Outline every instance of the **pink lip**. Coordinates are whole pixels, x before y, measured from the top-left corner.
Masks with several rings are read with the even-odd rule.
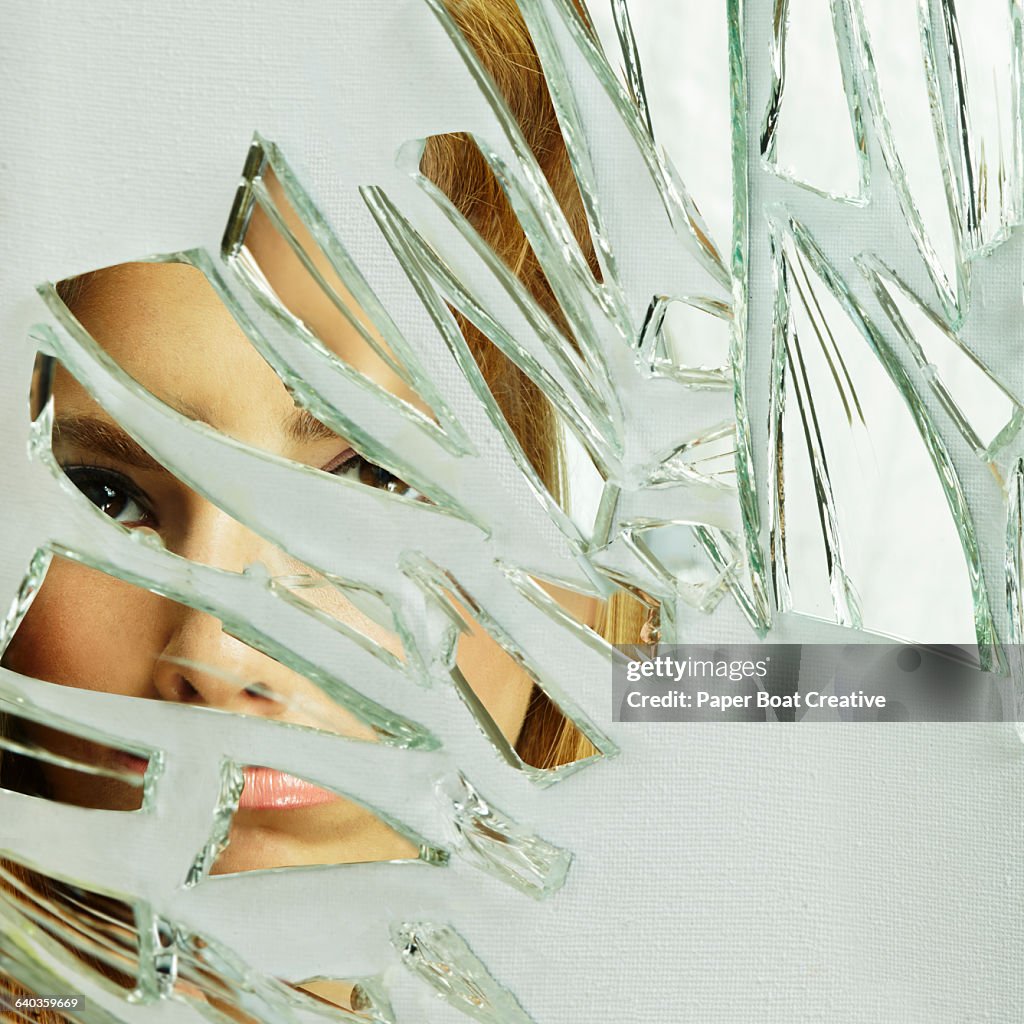
[[[338,800],[338,796],[307,781],[277,770],[259,766],[246,766],[243,770],[245,783],[239,802],[239,808],[252,809],[283,809],[315,806]]]

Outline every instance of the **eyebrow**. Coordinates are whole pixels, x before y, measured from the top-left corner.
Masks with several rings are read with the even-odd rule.
[[[306,409],[296,408],[291,413],[286,421],[285,427],[287,435],[293,440],[300,443],[307,443],[326,440],[343,440],[337,433],[318,419]]]
[[[70,416],[55,419],[53,433],[53,443],[74,445],[95,453],[103,454],[122,463],[144,470],[166,472],[166,468],[117,425],[105,420],[89,416]]]
[[[73,445],[89,451],[103,454],[122,463],[144,470],[166,472],[167,468],[115,423],[93,416],[76,415],[56,418],[53,431],[53,443]],[[287,436],[300,444],[328,440],[344,441],[337,434],[306,410],[297,408],[289,415],[285,425]],[[196,416],[202,422],[207,422],[204,417]]]
[[[297,443],[310,443],[327,440],[343,440],[335,431],[317,419],[314,415],[304,408],[295,407],[284,421],[286,437]],[[212,418],[206,407],[178,397],[173,399],[171,405],[186,417],[212,426]]]

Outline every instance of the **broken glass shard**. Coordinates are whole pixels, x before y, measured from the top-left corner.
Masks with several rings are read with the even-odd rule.
[[[132,811],[144,806],[144,781],[150,765],[150,757],[122,748],[115,748],[55,727],[44,720],[26,717],[17,713],[19,706],[0,699],[0,787],[9,791],[96,809]]]
[[[438,792],[458,839],[460,852],[478,867],[536,898],[547,897],[563,885],[572,859],[571,853],[543,840],[509,818],[483,798],[476,789],[460,772],[438,782]]]
[[[641,334],[640,355],[643,365],[655,374],[667,376],[693,387],[704,388],[731,388],[732,374],[730,365],[731,313],[724,307],[659,297],[652,304]]]
[[[370,809],[334,790],[293,774],[261,765],[224,764],[224,787],[215,812],[211,840],[197,858],[187,884],[196,884],[209,874],[218,875],[299,866],[421,860],[438,865],[446,862],[447,853],[394,824],[390,824]]]
[[[788,589],[795,609],[843,623],[928,642],[941,638],[975,641],[973,586],[960,536],[931,457],[913,413],[876,352],[862,316],[832,289],[833,273],[810,249],[788,232],[778,240],[777,280],[785,290],[780,324],[784,380],[777,487],[776,558],[781,556],[779,580]],[[935,592],[942,579],[943,602],[924,605],[911,599],[914,593]]]
[[[498,983],[460,935],[450,926],[419,922],[403,924],[393,930],[393,940],[407,966],[437,990],[450,1004],[483,1024],[534,1024],[513,995]]]
[[[1016,435],[1024,418],[1024,410],[996,380],[974,353],[967,348],[952,328],[926,307],[891,275],[866,268],[875,292],[902,339],[910,349],[917,364],[925,371],[928,381],[962,433],[981,458],[992,459]]]
[[[773,89],[769,108],[765,113],[761,146],[762,155],[778,172],[834,197],[858,197],[867,177],[860,112],[844,87],[844,73],[831,4],[814,0],[775,0],[773,17],[774,37],[772,44]]]

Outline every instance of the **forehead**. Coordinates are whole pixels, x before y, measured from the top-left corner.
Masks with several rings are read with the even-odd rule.
[[[178,263],[132,263],[89,274],[72,288],[68,300],[73,313],[102,347],[133,378],[167,404],[233,434],[250,435],[260,419],[286,416],[295,407],[282,383],[250,343],[201,271],[189,265]]]

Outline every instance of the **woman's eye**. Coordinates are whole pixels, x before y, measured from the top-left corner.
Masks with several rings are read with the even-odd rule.
[[[357,481],[365,485],[406,496],[420,498],[419,493],[411,489],[406,483],[383,468],[365,459],[356,453],[352,453],[337,465],[327,470],[333,475]]]
[[[76,467],[65,467],[65,474],[84,496],[106,515],[123,525],[141,525],[151,523],[153,515],[132,483],[120,473],[101,468],[80,466]]]

